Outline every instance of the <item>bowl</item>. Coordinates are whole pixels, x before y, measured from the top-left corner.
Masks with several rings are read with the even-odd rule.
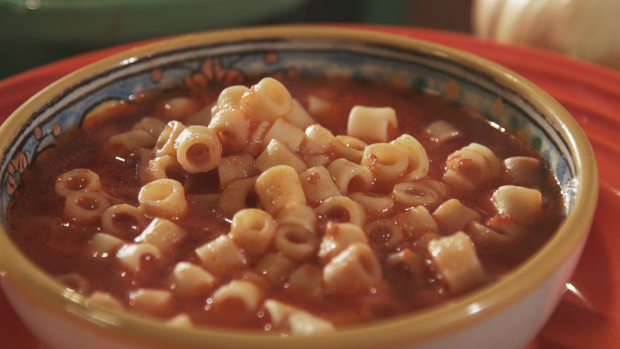
[[[0,129],[2,148],[0,203],[0,283],[8,299],[24,323],[46,348],[82,348],[86,342],[89,348],[281,348],[452,348],[523,348],[538,333],[557,305],[575,268],[588,235],[598,195],[598,180],[594,155],[587,139],[577,123],[561,105],[539,88],[510,70],[476,56],[424,41],[368,31],[322,27],[289,26],[239,29],[192,34],[140,47],[105,59],[70,74],[38,93],[13,113]],[[284,71],[308,75],[321,74],[364,78],[387,83],[396,83],[437,95],[477,110],[497,126],[510,129],[540,154],[558,182],[565,202],[567,216],[555,234],[532,256],[500,280],[443,304],[400,317],[341,329],[333,333],[299,337],[286,337],[233,330],[206,328],[173,328],[159,321],[124,312],[96,306],[86,307],[84,297],[66,288],[31,262],[16,247],[6,233],[6,213],[23,173],[38,154],[48,148],[60,134],[79,127],[92,110],[106,105],[109,101],[143,92],[181,85],[189,87],[214,80],[231,79],[239,83],[246,76]]]

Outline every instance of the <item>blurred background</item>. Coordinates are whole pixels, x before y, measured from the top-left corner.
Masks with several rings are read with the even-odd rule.
[[[466,32],[471,32],[470,19],[471,0],[0,0],[0,79],[46,63],[96,49],[133,41],[187,32],[246,25],[297,23],[365,23],[436,28]]]
[[[295,23],[360,23],[419,27],[470,33],[504,42],[538,46],[596,62],[620,70],[620,0],[0,0],[0,80],[43,64],[97,49],[134,41],[188,32],[238,26]]]

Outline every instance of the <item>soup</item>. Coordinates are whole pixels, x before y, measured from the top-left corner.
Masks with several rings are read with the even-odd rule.
[[[212,87],[144,94],[92,111],[81,128],[59,137],[54,147],[44,151],[24,174],[8,214],[8,230],[14,241],[32,260],[72,290],[85,296],[87,303],[129,310],[166,321],[173,326],[210,326],[299,335],[332,331],[338,328],[406,314],[447,301],[495,281],[532,255],[557,229],[565,212],[559,188],[540,157],[514,135],[492,126],[476,112],[431,95],[389,85],[347,79],[276,76],[258,81],[252,86]]]

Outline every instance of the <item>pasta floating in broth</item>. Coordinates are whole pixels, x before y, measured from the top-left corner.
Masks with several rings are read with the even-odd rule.
[[[87,303],[125,309],[161,319],[171,326],[212,326],[301,335],[329,332],[342,327],[408,313],[446,301],[494,281],[528,258],[554,233],[563,218],[563,203],[556,183],[537,154],[510,134],[501,132],[463,108],[435,97],[397,87],[339,78],[276,77],[262,79],[252,86],[231,86],[222,90],[211,86],[189,91],[181,97],[180,90],[148,95],[121,103],[107,114],[104,120],[60,137],[55,148],[43,153],[24,176],[9,213],[8,223],[11,236],[26,254],[60,281],[87,297]],[[181,101],[189,106],[169,115],[161,105]]]

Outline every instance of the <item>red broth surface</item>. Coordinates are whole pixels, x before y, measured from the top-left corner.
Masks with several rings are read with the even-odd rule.
[[[126,131],[146,115],[168,122],[166,104],[172,97],[185,96],[195,103],[180,120],[215,102],[221,87],[207,87],[193,90],[178,90],[135,96],[104,112],[100,117],[102,121],[85,123],[84,128],[61,135],[54,146],[44,151],[24,174],[9,211],[8,222],[9,233],[21,250],[38,265],[53,276],[77,273],[88,281],[79,291],[87,296],[96,290],[110,293],[128,309],[133,309],[129,293],[142,288],[171,289],[170,273],[178,261],[201,264],[193,249],[229,232],[230,222],[213,209],[189,200],[189,212],[185,218],[173,221],[188,233],[188,239],[164,262],[146,258],[142,262],[142,270],[136,273],[125,271],[115,263],[114,256],[95,258],[89,253],[89,242],[94,234],[102,232],[101,224],[79,225],[63,217],[64,199],[53,192],[57,176],[76,168],[87,168],[100,176],[104,191],[118,203],[123,202],[137,207],[140,187],[138,171],[140,160],[137,155],[106,145],[110,136]],[[501,160],[515,156],[539,157],[535,152],[509,132],[496,129],[474,111],[434,96],[407,89],[361,81],[332,78],[279,77],[278,78],[301,104],[307,107],[308,97],[312,95],[328,102],[329,107],[311,116],[335,135],[346,134],[347,117],[353,106],[392,107],[396,112],[399,126],[397,135],[410,133],[423,145],[430,159],[430,169],[427,179],[442,181],[447,156],[473,142],[485,145]],[[392,248],[381,248],[381,237],[369,239],[381,264],[384,282],[361,293],[351,296],[319,295],[290,287],[287,274],[279,282],[261,284],[264,299],[272,298],[302,309],[331,322],[337,327],[361,323],[408,313],[444,302],[458,296],[447,287],[432,265],[426,247],[429,240],[438,236],[408,237]],[[477,253],[489,283],[500,278],[525,260],[547,241],[562,221],[564,209],[558,185],[546,168],[542,168],[542,181],[535,186],[543,195],[543,211],[537,225],[530,227],[504,248]],[[209,326],[274,331],[270,315],[263,305],[249,312],[234,302],[212,307],[209,300],[214,289],[234,279],[248,279],[247,270],[238,270],[219,277],[213,288],[204,294],[190,297],[175,296],[170,307],[152,311],[148,315],[166,319],[182,313],[188,314],[193,323]],[[504,175],[470,192],[451,189],[446,199],[455,198],[478,213],[482,223],[492,220],[496,213],[490,197],[500,185],[514,184]],[[220,192],[217,169],[204,173],[192,174],[184,173],[168,174],[173,177],[189,178],[191,184],[185,195],[216,193]],[[464,135],[443,145],[436,145],[423,130],[436,120],[446,120]],[[418,254],[421,273],[414,274],[407,268],[386,266],[386,256],[408,249]],[[322,238],[329,217],[319,217],[318,239]],[[123,240],[131,242],[142,231],[129,229]],[[380,194],[389,194],[391,187],[376,186],[375,191]],[[411,208],[397,206],[389,217],[393,217]],[[322,268],[316,257],[309,262]],[[367,213],[367,223],[377,218]]]

